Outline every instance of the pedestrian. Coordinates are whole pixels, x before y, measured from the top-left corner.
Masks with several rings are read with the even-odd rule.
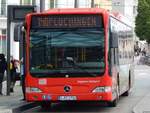
[[[144,47],[142,51],[142,56],[146,56],[146,49]]]
[[[10,92],[14,92],[14,88],[16,80],[16,72],[15,61],[12,55],[10,58],[10,79],[11,83],[10,88]]]
[[[23,58],[22,58],[20,63],[21,67],[21,75],[20,73],[21,77],[21,83],[22,87],[23,99],[21,100],[25,100],[25,80],[24,67]]]
[[[4,76],[4,73],[7,68],[7,63],[6,62],[5,55],[4,54],[0,54],[0,95],[4,95],[2,93],[2,84]]]

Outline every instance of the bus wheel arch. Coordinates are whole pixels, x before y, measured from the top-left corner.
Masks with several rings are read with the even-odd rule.
[[[117,102],[119,100],[120,92],[120,83],[119,72],[117,75],[117,84],[116,89],[116,93],[117,97],[116,95]]]
[[[120,95],[120,81],[119,72],[117,75],[117,82],[119,93]]]
[[[124,96],[129,96],[129,94],[131,87],[131,71],[129,69],[129,74],[128,83],[128,87],[127,91],[126,91],[121,95]]]
[[[132,85],[131,76],[131,71],[129,71],[129,91],[131,88],[131,83]]]

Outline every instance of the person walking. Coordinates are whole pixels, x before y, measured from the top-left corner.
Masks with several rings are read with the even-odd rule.
[[[7,65],[6,60],[4,54],[0,54],[0,95],[4,95],[2,93],[2,86],[4,75],[5,70],[7,69]]]
[[[142,56],[146,56],[146,49],[144,47],[142,51]]]
[[[16,80],[16,73],[15,60],[14,61],[13,56],[11,56],[10,59],[10,77],[11,83],[10,88],[10,92],[14,92],[14,88]]]

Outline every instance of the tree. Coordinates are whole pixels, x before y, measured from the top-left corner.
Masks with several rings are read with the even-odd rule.
[[[138,0],[138,10],[137,8],[138,14],[136,18],[136,24],[135,22],[136,26],[135,29],[136,35],[142,40],[146,40],[149,44],[150,42],[150,0]]]

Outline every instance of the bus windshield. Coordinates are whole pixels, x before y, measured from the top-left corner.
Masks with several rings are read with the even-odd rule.
[[[102,28],[87,28],[89,29],[83,28],[70,28],[68,29],[57,28],[53,29],[31,29],[30,34],[30,72],[32,76],[41,77],[90,77],[101,76],[104,72],[105,65],[104,58],[104,29]]]

